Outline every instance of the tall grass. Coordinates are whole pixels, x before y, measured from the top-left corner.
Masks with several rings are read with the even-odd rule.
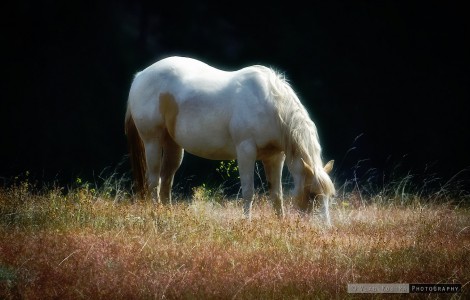
[[[406,178],[376,192],[366,189],[348,188],[349,182],[344,185],[331,208],[333,228],[327,229],[315,215],[307,216],[296,212],[287,200],[286,219],[278,219],[266,198],[260,194],[254,206],[253,219],[250,223],[242,217],[242,204],[237,200],[218,198],[205,187],[196,189],[193,198],[169,206],[155,205],[148,201],[136,200],[122,186],[119,178],[109,179],[101,188],[78,181],[67,191],[58,187],[35,189],[27,180],[0,190],[0,298],[11,299],[222,299],[339,299],[361,295],[346,294],[347,283],[463,283],[463,293],[443,296],[456,299],[469,297],[470,267],[470,213],[466,194],[454,198],[444,192],[425,195],[406,188]],[[367,298],[382,298],[388,295],[378,294]]]

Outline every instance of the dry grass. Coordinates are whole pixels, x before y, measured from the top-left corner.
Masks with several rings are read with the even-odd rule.
[[[32,193],[26,183],[10,189],[0,190],[0,298],[13,299],[182,299],[325,299],[360,298],[366,295],[347,295],[347,283],[463,283],[463,293],[445,297],[464,298],[469,296],[470,268],[470,210],[460,205],[415,200],[404,205],[392,202],[377,204],[358,204],[354,194],[344,195],[331,210],[334,227],[327,230],[316,218],[299,215],[288,206],[285,220],[277,219],[270,205],[261,197],[254,207],[254,219],[250,222],[242,218],[241,204],[237,201],[211,201],[200,199],[171,206],[157,206],[143,201],[131,203],[128,196],[117,197],[111,193],[99,193],[85,185],[65,194],[54,188],[38,193]],[[389,295],[368,295],[367,299],[388,297]],[[432,294],[431,298],[444,295]]]

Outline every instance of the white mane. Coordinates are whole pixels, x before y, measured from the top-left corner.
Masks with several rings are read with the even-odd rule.
[[[258,65],[253,67],[255,67],[265,74],[270,88],[271,94],[275,101],[272,102],[277,106],[282,133],[284,146],[288,160],[297,155],[299,155],[314,170],[317,181],[322,187],[326,193],[334,193],[335,189],[328,175],[324,172],[320,146],[317,128],[303,105],[283,74],[276,72],[273,69]]]

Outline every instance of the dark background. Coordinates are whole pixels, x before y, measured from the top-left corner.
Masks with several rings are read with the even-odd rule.
[[[78,177],[94,181],[103,170],[128,175],[127,149],[123,126],[128,91],[134,74],[157,60],[170,55],[193,56],[221,69],[232,70],[254,64],[263,64],[284,72],[310,113],[319,130],[325,160],[336,159],[334,178],[338,184],[355,177],[383,179],[410,174],[419,182],[429,176],[444,182],[463,169],[458,178],[467,178],[470,164],[469,139],[469,31],[468,12],[461,4],[401,1],[322,1],[299,4],[292,1],[272,2],[262,5],[254,2],[152,1],[117,0],[113,1],[7,1],[2,4],[2,88],[0,124],[0,177],[6,185],[16,176],[27,172],[38,181],[69,183]],[[213,170],[218,163],[197,159],[187,154],[177,180],[189,179],[195,185],[218,176]]]

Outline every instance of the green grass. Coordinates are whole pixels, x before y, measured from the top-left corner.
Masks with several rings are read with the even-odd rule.
[[[155,205],[146,201],[133,202],[123,189],[115,188],[92,189],[88,184],[79,184],[69,192],[53,187],[36,192],[27,181],[10,188],[0,189],[0,298],[11,299],[229,299],[303,299],[382,298],[390,295],[379,294],[373,295],[347,294],[347,283],[463,283],[463,293],[452,295],[423,295],[432,298],[441,297],[463,299],[469,296],[470,268],[470,211],[463,200],[435,194],[430,197],[414,194],[392,193],[365,195],[357,192],[340,194],[331,209],[333,228],[328,229],[314,216],[299,215],[288,203],[286,218],[279,221],[267,200],[261,195],[254,206],[253,219],[250,223],[242,217],[242,205],[239,201],[207,198],[211,194],[196,189],[193,201],[180,201],[172,206]]]

